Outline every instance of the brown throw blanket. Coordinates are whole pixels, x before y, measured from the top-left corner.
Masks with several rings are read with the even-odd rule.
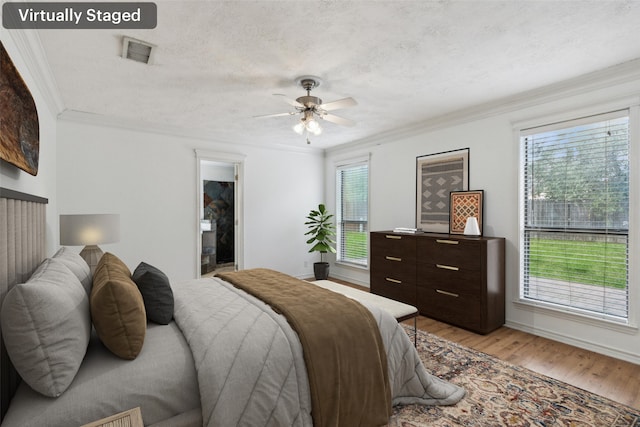
[[[391,414],[391,395],[388,377],[387,357],[382,339],[375,320],[367,308],[354,300],[279,272],[267,269],[254,269],[227,273],[219,273],[217,276],[267,303],[277,312],[285,316],[300,338],[309,379],[312,404],[312,416],[315,427],[357,426],[368,427],[386,425]]]

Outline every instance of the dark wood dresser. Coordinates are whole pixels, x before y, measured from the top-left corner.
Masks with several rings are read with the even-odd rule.
[[[488,333],[504,324],[505,290],[505,239],[493,237],[470,237],[459,235],[424,233],[410,234],[382,231],[370,233],[371,251],[370,282],[371,292],[416,306],[421,314],[482,334]]]

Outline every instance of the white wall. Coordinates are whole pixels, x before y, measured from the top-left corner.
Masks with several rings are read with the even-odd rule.
[[[49,199],[46,211],[46,238],[47,254],[51,256],[55,251],[58,239],[58,227],[56,201],[56,143],[57,111],[47,103],[46,95],[40,90],[39,83],[30,52],[21,51],[13,37],[24,36],[23,34],[7,31],[3,27],[0,31],[2,43],[15,66],[33,96],[37,108],[39,124],[39,164],[37,176],[33,176],[4,161],[0,160],[0,187],[2,187]]]
[[[312,276],[311,266],[304,268],[311,258],[307,253],[304,236],[304,219],[308,211],[321,198],[323,187],[323,158],[321,154],[273,150],[250,146],[234,146],[207,141],[64,120],[60,120],[58,126],[58,210],[60,214],[87,213],[118,213],[121,217],[121,239],[119,243],[101,246],[103,250],[115,253],[133,270],[141,260],[162,269],[174,281],[196,278],[197,215],[199,191],[196,180],[197,166],[194,148],[244,155],[244,268],[269,267],[300,277]]]
[[[412,134],[382,136],[370,141],[363,141],[329,151],[325,166],[327,199],[335,211],[335,194],[334,161],[365,152],[371,152],[370,175],[370,230],[384,230],[399,226],[415,227],[415,165],[417,156],[470,147],[470,189],[481,189],[485,191],[484,235],[506,237],[506,321],[509,326],[631,361],[640,364],[640,334],[637,328],[623,328],[554,313],[547,310],[534,309],[515,303],[519,296],[519,194],[518,190],[519,170],[519,147],[513,128],[519,123],[543,122],[549,117],[569,116],[593,113],[600,105],[606,112],[608,107],[624,104],[629,100],[637,105],[640,93],[640,76],[634,80],[623,84],[590,83],[581,91],[572,86],[563,97],[557,89],[534,102],[534,98],[526,99],[526,107],[503,107],[501,111],[478,118],[479,110],[468,117],[458,116],[447,124],[439,121],[431,126],[427,122]],[[633,307],[639,310],[640,282],[634,269],[640,262],[640,247],[636,239],[630,257]],[[359,283],[369,284],[369,271],[332,264],[332,271],[335,276]],[[632,198],[640,201],[640,186],[637,181],[632,181]],[[629,230],[633,237],[639,232]],[[633,316],[638,320],[638,314],[634,312]]]
[[[269,150],[265,150],[245,161],[245,215],[250,215],[251,219],[245,217],[245,267],[266,267],[285,272],[294,276],[307,278],[313,276],[312,263],[319,260],[319,253],[308,254],[308,250],[305,221],[310,210],[317,207],[322,201],[324,187],[323,176],[323,156]]]

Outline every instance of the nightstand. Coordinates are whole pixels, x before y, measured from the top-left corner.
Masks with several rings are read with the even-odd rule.
[[[131,409],[84,425],[81,427],[144,427],[141,414],[140,407]]]

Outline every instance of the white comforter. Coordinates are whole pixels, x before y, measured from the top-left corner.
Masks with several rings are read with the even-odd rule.
[[[198,377],[204,426],[312,426],[309,386],[300,343],[296,334],[290,327],[284,317],[276,313],[261,301],[217,278],[193,280],[174,286],[175,310],[174,317],[192,350]],[[388,356],[389,378],[394,404],[420,403],[427,405],[452,405],[464,396],[464,389],[436,378],[426,372],[413,345],[402,328],[392,316],[376,307],[368,306],[378,323]]]

